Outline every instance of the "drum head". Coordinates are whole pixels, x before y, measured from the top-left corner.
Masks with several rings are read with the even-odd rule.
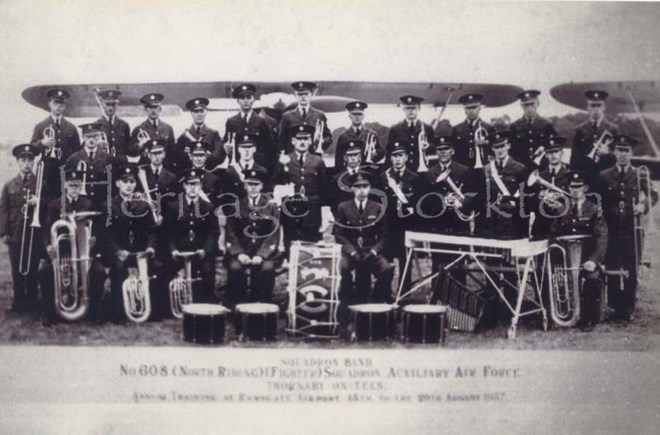
[[[441,313],[445,313],[447,310],[447,306],[441,305],[414,304],[410,304],[412,305],[407,305],[403,307],[403,312],[413,313],[430,314]]]
[[[355,312],[374,313],[382,313],[389,312],[395,309],[395,305],[385,304],[377,304],[374,303],[370,304],[364,304],[352,305],[348,308]]]
[[[221,305],[211,304],[204,304],[200,303],[198,304],[187,304],[182,307],[182,311],[184,314],[203,315],[221,315],[231,311],[225,307]]]
[[[244,313],[256,314],[277,313],[279,312],[279,308],[276,304],[260,303],[245,303],[243,304],[238,304],[235,308],[237,312]]]

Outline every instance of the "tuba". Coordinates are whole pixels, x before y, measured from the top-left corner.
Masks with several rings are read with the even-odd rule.
[[[75,212],[67,216],[63,216],[51,226],[51,244],[55,249],[55,257],[53,261],[55,310],[62,319],[69,321],[75,321],[83,318],[89,309],[89,269],[91,264],[90,249],[91,226],[92,222],[89,218],[101,214],[98,212]],[[84,221],[81,225],[78,221]]]
[[[549,246],[547,267],[548,277],[550,309],[551,318],[556,325],[563,327],[574,327],[580,319],[580,296],[582,284],[580,275],[582,247],[584,240],[591,236],[585,235],[571,235],[557,238],[557,242]]]
[[[178,276],[171,280],[169,287],[170,305],[172,314],[175,318],[179,319],[183,318],[183,306],[193,302],[193,297],[192,282],[201,280],[201,278],[192,278],[191,256],[197,256],[197,253],[193,251],[188,251],[184,252],[180,252],[177,256],[183,258],[184,262],[184,268],[179,272]]]
[[[127,318],[133,322],[138,323],[145,322],[149,317],[151,313],[151,303],[149,285],[149,281],[152,277],[148,276],[147,251],[140,251],[129,255],[136,255],[137,269],[129,269],[129,275],[124,282],[122,286],[122,290],[124,307]]]

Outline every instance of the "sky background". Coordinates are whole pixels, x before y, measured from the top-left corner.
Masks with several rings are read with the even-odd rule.
[[[240,1],[100,0],[0,0],[0,140],[28,139],[33,125],[47,114],[26,104],[19,94],[28,86],[49,83],[74,83],[233,80],[282,80],[441,81],[509,83],[543,90],[542,108],[552,113],[562,110],[547,94],[550,86],[571,81],[616,80],[652,80],[660,75],[660,57],[658,53],[660,4],[646,3],[491,2],[401,1]]]

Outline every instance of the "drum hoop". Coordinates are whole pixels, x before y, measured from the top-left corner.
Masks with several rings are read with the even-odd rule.
[[[183,314],[198,315],[223,315],[231,310],[221,305],[198,303],[196,304],[189,304],[183,305],[182,310]]]
[[[247,314],[274,314],[279,313],[279,306],[274,304],[262,303],[246,303],[236,305],[235,310],[240,313]]]
[[[387,313],[392,311],[397,307],[389,304],[377,304],[364,304],[352,305],[348,308],[357,313]]]
[[[411,305],[407,305],[403,307],[403,311],[407,313],[416,314],[439,314],[447,312],[447,306],[441,305],[412,304]]]

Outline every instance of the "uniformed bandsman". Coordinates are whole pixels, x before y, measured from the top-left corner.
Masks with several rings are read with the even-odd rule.
[[[76,219],[76,225],[92,224],[92,235],[88,242],[90,249],[88,253],[90,260],[88,271],[82,271],[83,263],[77,263],[77,269],[83,273],[88,273],[89,307],[86,319],[99,322],[103,320],[101,302],[104,283],[106,277],[105,268],[101,256],[101,245],[97,242],[102,235],[105,223],[100,215],[82,220]],[[65,171],[63,198],[52,199],[48,205],[44,228],[51,229],[57,220],[64,219],[75,213],[94,212],[99,212],[99,207],[95,206],[91,199],[81,195],[83,189],[85,176],[83,172],[73,169]],[[39,271],[39,278],[42,297],[40,308],[43,326],[50,326],[52,322],[56,320],[53,265],[52,261],[57,258],[57,247],[52,245],[50,230],[44,232],[43,239],[48,257]],[[75,235],[71,234],[73,238],[72,243],[76,243]]]
[[[529,219],[528,207],[521,206],[521,200],[525,200],[524,191],[524,186],[527,180],[527,168],[509,156],[510,144],[510,131],[501,131],[491,134],[488,138],[494,157],[484,168],[485,176],[480,197],[484,202],[476,227],[487,237],[502,238],[525,238],[529,236],[528,217]]]
[[[109,214],[104,240],[104,249],[106,261],[110,266],[111,294],[111,320],[115,323],[123,323],[126,319],[125,315],[122,290],[123,283],[128,276],[128,267],[136,267],[136,258],[133,254],[139,252],[145,252],[147,256],[154,257],[156,241],[156,226],[151,207],[145,199],[144,194],[136,192],[138,167],[132,164],[126,164],[115,169],[114,180],[118,190],[111,202],[103,207],[104,211]],[[153,295],[152,300],[156,304],[159,299],[154,286],[150,285]],[[159,315],[154,311],[153,316]],[[152,263],[149,268],[153,269]]]
[[[486,166],[488,162],[488,154],[487,150],[488,140],[488,136],[495,132],[495,128],[481,119],[480,114],[482,106],[483,95],[475,93],[470,93],[461,96],[458,101],[463,105],[466,116],[466,120],[452,128],[452,135],[455,147],[455,160],[460,163],[472,169]]]
[[[44,226],[33,228],[35,207],[39,204],[40,214],[38,221],[43,222],[42,215],[45,208],[41,206],[47,196],[46,185],[40,195],[35,193],[37,180],[33,172],[35,158],[39,153],[39,149],[31,144],[23,144],[14,147],[11,152],[17,161],[19,169],[18,174],[4,185],[0,199],[0,236],[3,242],[8,245],[9,255],[14,292],[11,311],[18,313],[35,310],[37,301],[37,273],[40,259],[43,258],[42,233]]]
[[[208,169],[208,158],[210,154],[208,150],[208,145],[204,142],[196,142],[191,144],[191,149],[190,153],[191,159],[191,164],[190,168],[195,169],[201,176],[201,190],[199,194],[202,201],[218,205],[221,200],[221,176]]]
[[[209,153],[208,160],[208,167],[214,168],[222,163],[225,159],[226,155],[220,135],[218,131],[207,126],[205,122],[208,111],[209,100],[203,97],[200,97],[189,100],[186,104],[186,109],[190,111],[193,123],[181,134],[177,140],[176,147],[176,155],[167,160],[176,162],[176,169],[181,170],[181,169],[190,167],[190,152],[194,143],[201,142],[207,145]]]
[[[606,100],[609,95],[607,92],[599,90],[589,90],[584,93],[587,101],[588,120],[578,126],[574,136],[570,163],[572,169],[582,169],[593,177],[597,177],[599,172],[609,168],[615,164],[615,158],[611,153],[609,145],[613,136],[619,134],[618,126],[605,118]]]
[[[469,207],[469,202],[473,199],[472,194],[476,186],[469,168],[453,160],[454,152],[453,140],[451,136],[440,136],[434,148],[438,158],[437,164],[433,166],[423,175],[426,186],[425,191],[419,200],[418,209],[423,220],[423,227],[430,232],[444,234],[466,234],[470,232],[469,215],[466,211]],[[458,193],[454,190],[453,185],[458,189]]]
[[[411,95],[405,95],[400,98],[402,108],[406,118],[390,128],[387,143],[389,144],[403,141],[409,143],[409,153],[407,165],[412,171],[420,171],[420,150],[425,156],[429,150],[429,146],[435,143],[435,134],[432,127],[428,124],[418,119],[419,112],[423,98]]]
[[[131,136],[134,151],[133,155],[128,155],[128,161],[132,163],[143,163],[140,159],[143,155],[143,148],[148,140],[158,139],[162,139],[166,141],[166,154],[170,156],[164,165],[175,173],[182,169],[179,162],[175,158],[179,156],[175,151],[175,138],[173,130],[171,126],[160,119],[160,115],[162,110],[162,103],[165,98],[162,94],[156,93],[151,93],[143,96],[140,100],[144,107],[147,114],[147,119],[133,129]]]
[[[562,192],[568,192],[568,180],[569,168],[562,162],[563,150],[566,140],[558,136],[547,137],[542,143],[548,163],[546,169],[539,172],[539,178],[557,187],[562,191],[550,189],[538,183],[529,189],[532,195],[529,204],[531,204],[530,211],[534,213],[534,218],[531,230],[531,236],[536,239],[543,239],[547,238],[552,223],[561,213],[568,199]]]
[[[129,153],[128,147],[132,146],[129,125],[126,121],[118,117],[116,113],[119,102],[119,97],[123,94],[119,91],[115,90],[104,90],[97,93],[103,113],[103,115],[95,122],[100,124],[107,140],[108,152],[120,162],[125,162]],[[131,152],[136,155],[136,149]]]
[[[389,228],[386,243],[385,255],[390,262],[397,259],[400,275],[402,272],[406,261],[405,238],[405,231],[417,230],[421,225],[416,214],[416,205],[423,192],[423,179],[406,165],[410,154],[410,143],[403,141],[397,141],[389,145],[388,152],[390,167],[380,173],[377,183],[377,187],[384,191],[387,197],[387,208],[386,215]],[[409,286],[411,278],[410,272],[402,280],[405,288]]]
[[[298,103],[296,107],[284,113],[280,122],[279,151],[291,152],[292,147],[290,131],[292,126],[303,125],[308,125],[314,128],[322,124],[323,126],[321,144],[314,142],[310,147],[311,153],[319,153],[326,150],[332,144],[332,134],[328,127],[325,113],[311,105],[311,101],[314,93],[317,87],[314,82],[299,81],[291,84]]]
[[[337,209],[334,233],[336,240],[342,247],[342,259],[340,263],[341,282],[339,294],[342,306],[369,302],[378,303],[390,302],[391,296],[391,285],[394,267],[385,257],[385,253],[388,228],[385,206],[381,203],[369,199],[371,183],[369,174],[361,171],[350,176],[348,182],[353,193],[353,198],[340,204]],[[372,292],[371,288],[371,280],[372,274],[376,281]],[[355,270],[355,286],[352,275]]]
[[[272,134],[271,129],[266,119],[253,111],[253,106],[255,101],[256,87],[252,84],[246,82],[235,87],[232,92],[232,97],[236,99],[240,108],[239,113],[227,119],[225,127],[225,133],[224,140],[225,144],[231,143],[230,139],[233,139],[233,144],[238,145],[236,140],[239,136],[250,135],[254,139],[256,151],[254,157],[257,163],[261,166],[266,167],[271,175],[277,159],[277,146],[275,142],[275,138]],[[238,156],[234,155],[236,161]]]
[[[82,194],[91,200],[96,210],[100,210],[103,203],[107,202],[108,198],[112,193],[112,169],[115,159],[100,146],[102,135],[102,125],[99,123],[90,123],[88,124],[82,124],[80,127],[83,138],[83,148],[80,150],[70,155],[65,164],[70,170],[74,169],[83,173],[84,177],[83,191]]]
[[[255,158],[256,150],[256,136],[249,134],[240,134],[236,139],[236,159],[230,164],[225,173],[223,179],[222,184],[224,192],[232,194],[239,198],[245,197],[245,174],[253,170],[264,170],[268,172],[267,168],[257,163]],[[268,176],[263,182],[266,191],[269,191],[271,184]]]
[[[348,142],[345,146],[345,150],[343,154],[343,161],[344,159],[343,169],[334,176],[330,184],[331,196],[330,203],[331,209],[335,214],[339,204],[346,201],[353,199],[354,194],[349,181],[350,177],[361,171],[365,172],[369,169],[377,169],[377,167],[372,167],[369,165],[362,167],[363,156],[363,152],[365,144],[361,139],[356,139]]]
[[[628,272],[628,277],[624,279],[622,286],[620,279],[608,278],[608,303],[615,311],[615,319],[630,321],[633,317],[636,299],[637,281],[637,269],[643,250],[641,239],[635,240],[635,232],[636,220],[640,219],[641,215],[649,211],[652,199],[645,196],[648,189],[645,178],[640,179],[638,169],[630,164],[632,150],[638,143],[635,139],[624,135],[615,135],[611,144],[616,161],[615,165],[600,173],[600,193],[602,197],[603,208],[609,231],[609,249],[606,256],[605,263],[608,270],[624,270]]]
[[[294,190],[295,194],[284,199],[282,205],[281,219],[284,232],[284,240],[287,251],[292,240],[315,242],[321,239],[320,231],[322,220],[322,213],[321,208],[328,199],[327,193],[329,188],[326,176],[326,168],[322,158],[318,155],[310,152],[315,126],[308,124],[298,124],[290,127],[288,133],[295,150],[285,155],[284,164],[281,159],[276,169],[275,178],[275,185],[292,185]]]
[[[555,129],[551,121],[538,115],[539,99],[540,91],[536,90],[526,90],[517,95],[518,100],[519,98],[524,115],[510,125],[511,135],[511,157],[523,164],[529,169],[540,168],[544,169],[547,164],[547,159],[543,157],[544,147],[543,143],[549,137],[557,135]]]
[[[198,255],[193,257],[192,264],[193,279],[201,277],[201,280],[193,282],[193,303],[215,302],[215,259],[217,255],[219,234],[218,221],[213,205],[201,199],[202,178],[206,175],[201,171],[191,167],[181,173],[182,177],[183,193],[179,196],[179,200],[168,204],[168,209],[165,214],[165,220],[168,250],[171,254],[171,262],[167,270],[172,271],[184,266],[178,255],[182,252],[194,252]]]
[[[270,302],[275,280],[276,255],[278,254],[278,247],[280,232],[279,213],[275,204],[270,201],[268,197],[262,194],[264,184],[267,179],[267,172],[262,167],[246,171],[244,181],[247,194],[239,201],[239,205],[235,214],[228,217],[227,222],[227,255],[228,279],[224,305],[230,308],[241,302]]]
[[[582,283],[573,291],[580,291],[580,318],[579,325],[582,330],[591,331],[600,320],[600,311],[602,288],[602,273],[601,269],[608,245],[608,228],[599,204],[588,199],[586,195],[589,188],[588,175],[581,171],[571,171],[569,175],[569,184],[570,202],[561,205],[562,210],[559,217],[553,221],[550,234],[553,238],[570,235],[588,235],[592,237],[585,241],[582,247],[580,263],[583,270],[580,272]],[[570,258],[565,260],[570,264]]]
[[[49,193],[52,198],[60,197],[62,181],[60,175],[59,168],[68,158],[71,154],[81,149],[80,140],[76,126],[63,117],[70,94],[65,90],[56,88],[47,91],[48,104],[50,109],[49,117],[37,124],[34,129],[30,142],[38,147],[44,162],[44,181],[50,186]]]
[[[357,140],[364,142],[362,161],[366,164],[373,164],[380,163],[385,155],[385,148],[381,143],[378,135],[376,131],[364,125],[364,114],[365,110],[368,106],[367,102],[357,101],[353,101],[346,104],[346,109],[348,112],[351,123],[347,130],[338,137],[337,144],[335,151],[335,169],[336,173],[340,173],[346,166],[344,154],[348,148],[348,144]]]

